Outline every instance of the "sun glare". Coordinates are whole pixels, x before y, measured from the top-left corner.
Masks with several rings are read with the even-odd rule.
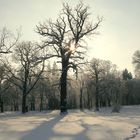
[[[70,45],[70,50],[73,54],[75,52],[76,48],[75,43],[73,41]]]

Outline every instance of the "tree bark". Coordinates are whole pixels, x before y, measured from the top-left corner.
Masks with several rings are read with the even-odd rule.
[[[43,109],[43,94],[41,94],[40,97],[40,111],[44,110]]]
[[[25,70],[24,75],[25,79],[23,85],[23,90],[22,103],[22,113],[24,113],[28,112],[28,107],[26,105],[27,89],[27,81],[29,73],[29,71],[26,67],[25,65]]]
[[[92,98],[90,97],[90,93],[88,91],[87,94],[87,108],[90,109],[91,109],[91,104],[92,100],[91,102]]]
[[[81,87],[80,89],[80,108],[82,111],[83,107],[83,91]]]
[[[67,113],[67,68],[68,62],[62,61],[62,72],[60,80],[61,85],[60,96],[60,109],[61,113]]]
[[[95,110],[98,111],[99,111],[99,89],[97,84],[96,86],[95,99]]]
[[[1,108],[0,112],[3,113],[4,111],[4,107],[2,99],[0,102],[0,108]]]
[[[109,98],[107,99],[108,105],[110,108],[111,106],[111,100]]]
[[[26,101],[26,94],[23,94],[22,101],[22,113],[26,113],[27,112]]]
[[[0,112],[3,113],[4,112],[4,108],[2,96],[0,93]]]
[[[95,111],[99,111],[99,80],[98,73],[99,72],[95,71],[96,81],[96,86],[95,99]]]

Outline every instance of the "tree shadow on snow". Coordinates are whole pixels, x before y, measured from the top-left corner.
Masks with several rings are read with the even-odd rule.
[[[75,122],[75,123],[79,125],[82,129],[81,131],[75,133],[71,133],[72,130],[77,128],[69,128],[65,127],[68,129],[67,132],[68,133],[62,133],[62,131],[58,131],[56,132],[54,128],[58,123],[60,127],[56,128],[58,129],[62,129],[60,128],[62,127],[68,124],[73,122],[67,122],[66,119],[68,118],[63,118],[66,116],[61,115],[57,115],[53,118],[52,118],[48,121],[43,122],[43,123],[34,129],[26,133],[20,140],[96,140],[96,138],[92,137],[92,133],[93,135],[95,131],[97,132],[101,129],[105,130],[104,126],[103,126],[99,124],[88,124],[84,122],[80,119],[76,121]],[[115,140],[115,137],[111,134],[113,133],[109,134],[111,133],[109,132],[104,133],[104,134],[106,138],[111,136],[112,138],[112,140]],[[90,137],[88,134],[90,131]]]
[[[66,116],[64,115],[57,115],[57,116],[53,118],[49,121],[44,122],[40,125],[34,129],[30,131],[29,131],[19,140],[80,140],[78,139],[83,140],[90,140],[86,135],[87,130],[88,132],[88,126],[86,125],[82,125],[81,123],[81,125],[84,129],[80,132],[75,134],[67,133],[64,132],[64,133],[55,132],[53,128],[55,128],[53,127],[59,123],[61,123],[61,120]],[[67,131],[72,131],[70,130],[75,128],[71,128]]]
[[[57,116],[53,118],[48,121],[45,121],[40,125],[34,129],[30,131],[24,136],[20,139],[23,140],[49,140],[50,137],[51,139],[51,137],[56,135],[54,131],[53,132],[53,127],[62,119],[65,117],[62,115],[59,116]]]

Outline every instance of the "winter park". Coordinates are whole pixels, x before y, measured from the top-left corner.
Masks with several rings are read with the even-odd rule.
[[[38,0],[0,0],[0,92],[0,140],[140,140],[140,43],[139,39],[140,35],[140,13],[140,0],[80,0]]]

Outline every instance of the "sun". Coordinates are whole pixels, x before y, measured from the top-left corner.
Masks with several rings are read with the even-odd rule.
[[[75,51],[75,46],[76,45],[72,44],[70,46],[70,51],[73,51],[71,52]]]
[[[74,53],[76,50],[76,46],[74,42],[71,42],[70,44],[70,48],[69,48],[72,53]]]

